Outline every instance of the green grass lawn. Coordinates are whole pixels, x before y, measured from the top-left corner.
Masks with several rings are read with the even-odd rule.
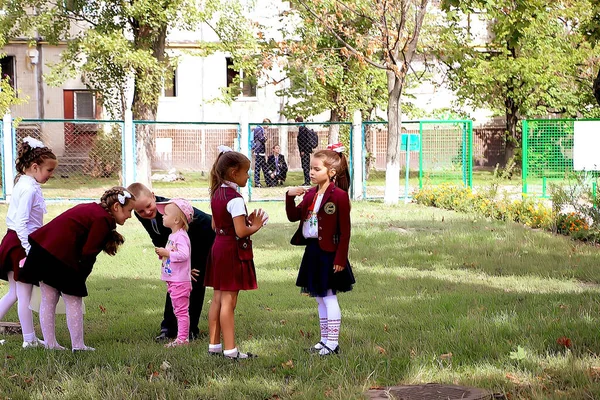
[[[241,349],[259,354],[260,358],[237,363],[207,355],[207,338],[200,339],[186,348],[166,349],[153,342],[161,320],[166,288],[159,278],[159,263],[145,232],[135,219],[120,229],[127,241],[116,257],[101,255],[89,280],[85,320],[86,344],[98,348],[93,354],[21,349],[21,336],[5,336],[6,344],[1,347],[0,398],[89,399],[359,399],[369,387],[430,382],[450,383],[486,388],[494,392],[509,394],[511,399],[600,399],[600,268],[600,249],[515,225],[476,219],[467,215],[413,205],[390,207],[376,203],[353,203],[353,231],[350,256],[357,282],[354,291],[339,295],[343,315],[340,356],[322,359],[304,351],[319,339],[316,301],[300,294],[294,283],[303,249],[288,244],[297,225],[286,222],[282,203],[261,203],[271,214],[269,225],[253,237],[259,290],[240,293],[236,319],[237,337]],[[57,338],[62,345],[70,346],[64,315],[57,316]],[[200,329],[207,330],[206,314],[212,291],[208,289]],[[570,351],[556,343],[563,335],[573,341]],[[52,205],[47,221],[66,206]],[[17,321],[16,309],[12,309],[5,320]],[[3,224],[7,206],[1,205],[0,218]],[[208,203],[197,204],[206,211]]]

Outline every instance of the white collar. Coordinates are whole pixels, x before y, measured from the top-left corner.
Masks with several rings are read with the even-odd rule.
[[[236,183],[228,181],[226,181],[220,186],[223,187],[229,187],[235,190],[237,190],[239,186]]]
[[[36,181],[33,177],[24,174],[19,177],[19,181],[22,181],[20,180],[25,179],[24,183],[26,183],[30,185],[30,186],[39,187],[41,186],[40,183]]]

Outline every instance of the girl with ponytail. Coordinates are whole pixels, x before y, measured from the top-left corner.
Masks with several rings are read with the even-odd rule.
[[[103,251],[110,255],[115,255],[120,245],[124,243],[124,239],[116,230],[116,224],[123,225],[130,217],[135,205],[135,197],[123,187],[114,187],[105,192],[98,203],[80,204],[64,212],[29,236],[31,249],[20,274],[20,280],[41,286],[40,322],[46,349],[65,350],[56,340],[55,331],[55,310],[60,295],[65,301],[67,324],[71,339],[72,351],[90,351],[95,349],[84,344],[83,335],[83,297],[87,296],[86,280],[93,268],[98,254]]]
[[[347,160],[343,152],[345,148],[340,144],[328,145],[328,150],[316,151],[310,162],[310,178],[312,183],[316,185],[308,190],[302,187],[290,188],[286,195],[286,213],[290,222],[299,221],[299,226],[291,241],[293,245],[306,246],[296,282],[303,292],[315,298],[317,302],[321,336],[320,341],[308,350],[324,357],[340,353],[339,338],[342,315],[336,293],[350,291],[355,281],[348,257],[351,227],[350,216],[350,203],[348,194],[350,179]],[[296,206],[295,197],[302,195],[304,199]]]

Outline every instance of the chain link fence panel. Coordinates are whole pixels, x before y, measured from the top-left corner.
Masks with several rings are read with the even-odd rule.
[[[218,155],[217,147],[224,144],[239,152],[240,147],[239,143],[240,125],[236,123],[164,122],[134,121],[134,127],[136,134],[141,129],[150,129],[153,140],[152,173],[151,179],[154,192],[158,195],[166,197],[181,197],[194,201],[210,201],[209,188],[209,181],[210,171]]]
[[[58,166],[53,177],[43,187],[44,197],[48,200],[98,200],[107,188],[118,185],[122,185],[123,155],[123,133],[124,125],[122,121],[48,120],[38,120],[24,119],[14,124],[15,141],[14,150],[16,160],[18,145],[25,137],[29,136],[40,140],[55,153],[58,160]]]

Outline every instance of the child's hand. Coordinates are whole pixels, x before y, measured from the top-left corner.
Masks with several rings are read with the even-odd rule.
[[[294,196],[292,197],[299,196],[300,196],[306,193],[307,191],[307,189],[303,187],[293,187],[288,189],[287,194],[289,196]]]
[[[256,228],[256,230],[260,229],[265,223],[265,216],[266,213],[261,209],[257,210],[255,210],[249,215],[248,220],[252,228]],[[267,220],[269,216],[266,216]]]
[[[333,269],[335,274],[336,273],[342,271],[345,269],[345,266],[338,265],[334,265]]]
[[[161,247],[156,247],[155,249],[155,253],[160,257],[169,257],[170,253],[169,250],[166,249]]]
[[[192,281],[197,282],[197,279],[195,279],[199,276],[200,272],[198,269],[191,269],[191,277]]]

